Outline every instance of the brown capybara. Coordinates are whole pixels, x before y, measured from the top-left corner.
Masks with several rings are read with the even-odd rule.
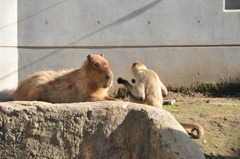
[[[43,71],[35,73],[23,81],[19,83],[18,88],[14,91],[13,96],[13,100],[30,101],[44,101],[54,103],[67,103],[78,102],[95,101],[110,100],[114,98],[109,97],[108,91],[112,84],[113,78],[113,74],[111,69],[106,59],[101,55],[88,55],[86,60],[80,69],[65,70],[57,72],[53,71]]]

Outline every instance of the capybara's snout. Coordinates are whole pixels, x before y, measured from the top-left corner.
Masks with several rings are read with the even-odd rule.
[[[112,84],[113,79],[113,75],[110,71],[110,73],[107,73],[104,78],[103,88],[107,88],[111,86]]]
[[[106,75],[105,78],[105,80],[110,80],[111,78],[111,76],[110,75]]]

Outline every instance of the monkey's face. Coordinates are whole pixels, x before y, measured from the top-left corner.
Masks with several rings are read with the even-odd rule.
[[[101,88],[106,88],[111,87],[113,79],[113,74],[111,69],[108,63],[102,56],[96,55],[91,55],[91,59],[89,56],[88,58],[90,67],[89,74],[91,74],[92,80],[91,78],[92,83],[95,83],[96,87]]]

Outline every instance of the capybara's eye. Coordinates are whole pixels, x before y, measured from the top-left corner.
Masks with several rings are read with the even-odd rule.
[[[99,67],[99,64],[98,63],[94,63],[93,66],[97,68]]]

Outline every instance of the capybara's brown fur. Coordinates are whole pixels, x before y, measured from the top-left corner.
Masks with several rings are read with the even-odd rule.
[[[76,102],[97,101],[113,99],[109,97],[108,90],[112,84],[113,78],[113,74],[111,69],[106,59],[101,55],[88,55],[87,59],[84,63],[80,69],[64,70],[59,72],[49,71],[44,71],[38,72],[30,76],[25,80],[19,83],[18,87],[13,94],[13,100],[30,101],[44,101],[54,103],[67,103]]]

